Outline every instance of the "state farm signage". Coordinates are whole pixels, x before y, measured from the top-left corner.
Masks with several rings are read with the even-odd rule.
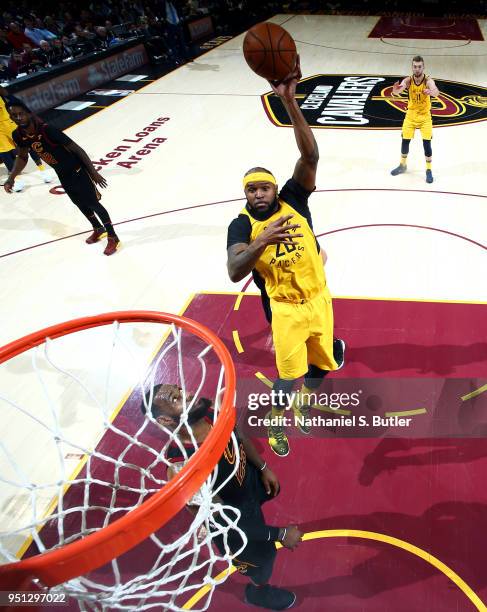
[[[149,58],[143,45],[138,45],[74,70],[68,73],[54,77],[48,81],[41,83],[16,93],[17,97],[21,98],[33,112],[40,112],[58,105],[100,85],[116,78],[147,63]]]

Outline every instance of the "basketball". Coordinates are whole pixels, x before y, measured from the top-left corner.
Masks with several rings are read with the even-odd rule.
[[[295,42],[289,33],[280,26],[273,23],[265,22],[256,25],[247,32],[243,44],[243,53],[249,67],[258,75],[270,81],[280,81],[295,69],[297,55]]]

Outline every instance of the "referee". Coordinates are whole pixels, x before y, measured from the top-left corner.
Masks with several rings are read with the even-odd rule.
[[[38,154],[40,158],[54,169],[66,194],[93,226],[93,233],[85,240],[89,245],[108,235],[108,242],[103,254],[113,255],[121,243],[115,232],[108,211],[100,204],[101,195],[96,186],[106,187],[107,181],[97,172],[85,151],[61,131],[45,123],[36,116],[22,103],[16,101],[7,105],[10,116],[18,127],[12,134],[12,138],[17,148],[17,155],[14,166],[4,184],[5,192],[12,193],[16,177],[17,177],[27,165],[29,149]]]

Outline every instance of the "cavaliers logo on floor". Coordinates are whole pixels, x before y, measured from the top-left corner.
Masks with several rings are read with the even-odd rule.
[[[407,91],[399,96],[392,97],[392,87],[394,82],[401,80],[406,76],[340,75],[317,75],[302,80],[297,86],[296,97],[304,116],[312,127],[333,128],[400,129],[407,106]],[[434,126],[447,126],[487,120],[487,89],[477,86],[458,82],[435,79],[436,84],[440,91],[439,98],[432,98],[432,111]],[[262,96],[264,107],[271,121],[278,126],[286,127],[291,125],[286,112],[277,96],[271,92]]]

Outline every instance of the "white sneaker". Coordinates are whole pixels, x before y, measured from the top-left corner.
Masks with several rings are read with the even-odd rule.
[[[25,183],[22,181],[18,179],[16,179],[14,184],[12,188],[12,191],[15,192],[19,192],[23,190],[25,186]]]
[[[44,183],[49,183],[51,182],[53,178],[51,173],[47,170],[41,170],[43,171],[39,171]]]

